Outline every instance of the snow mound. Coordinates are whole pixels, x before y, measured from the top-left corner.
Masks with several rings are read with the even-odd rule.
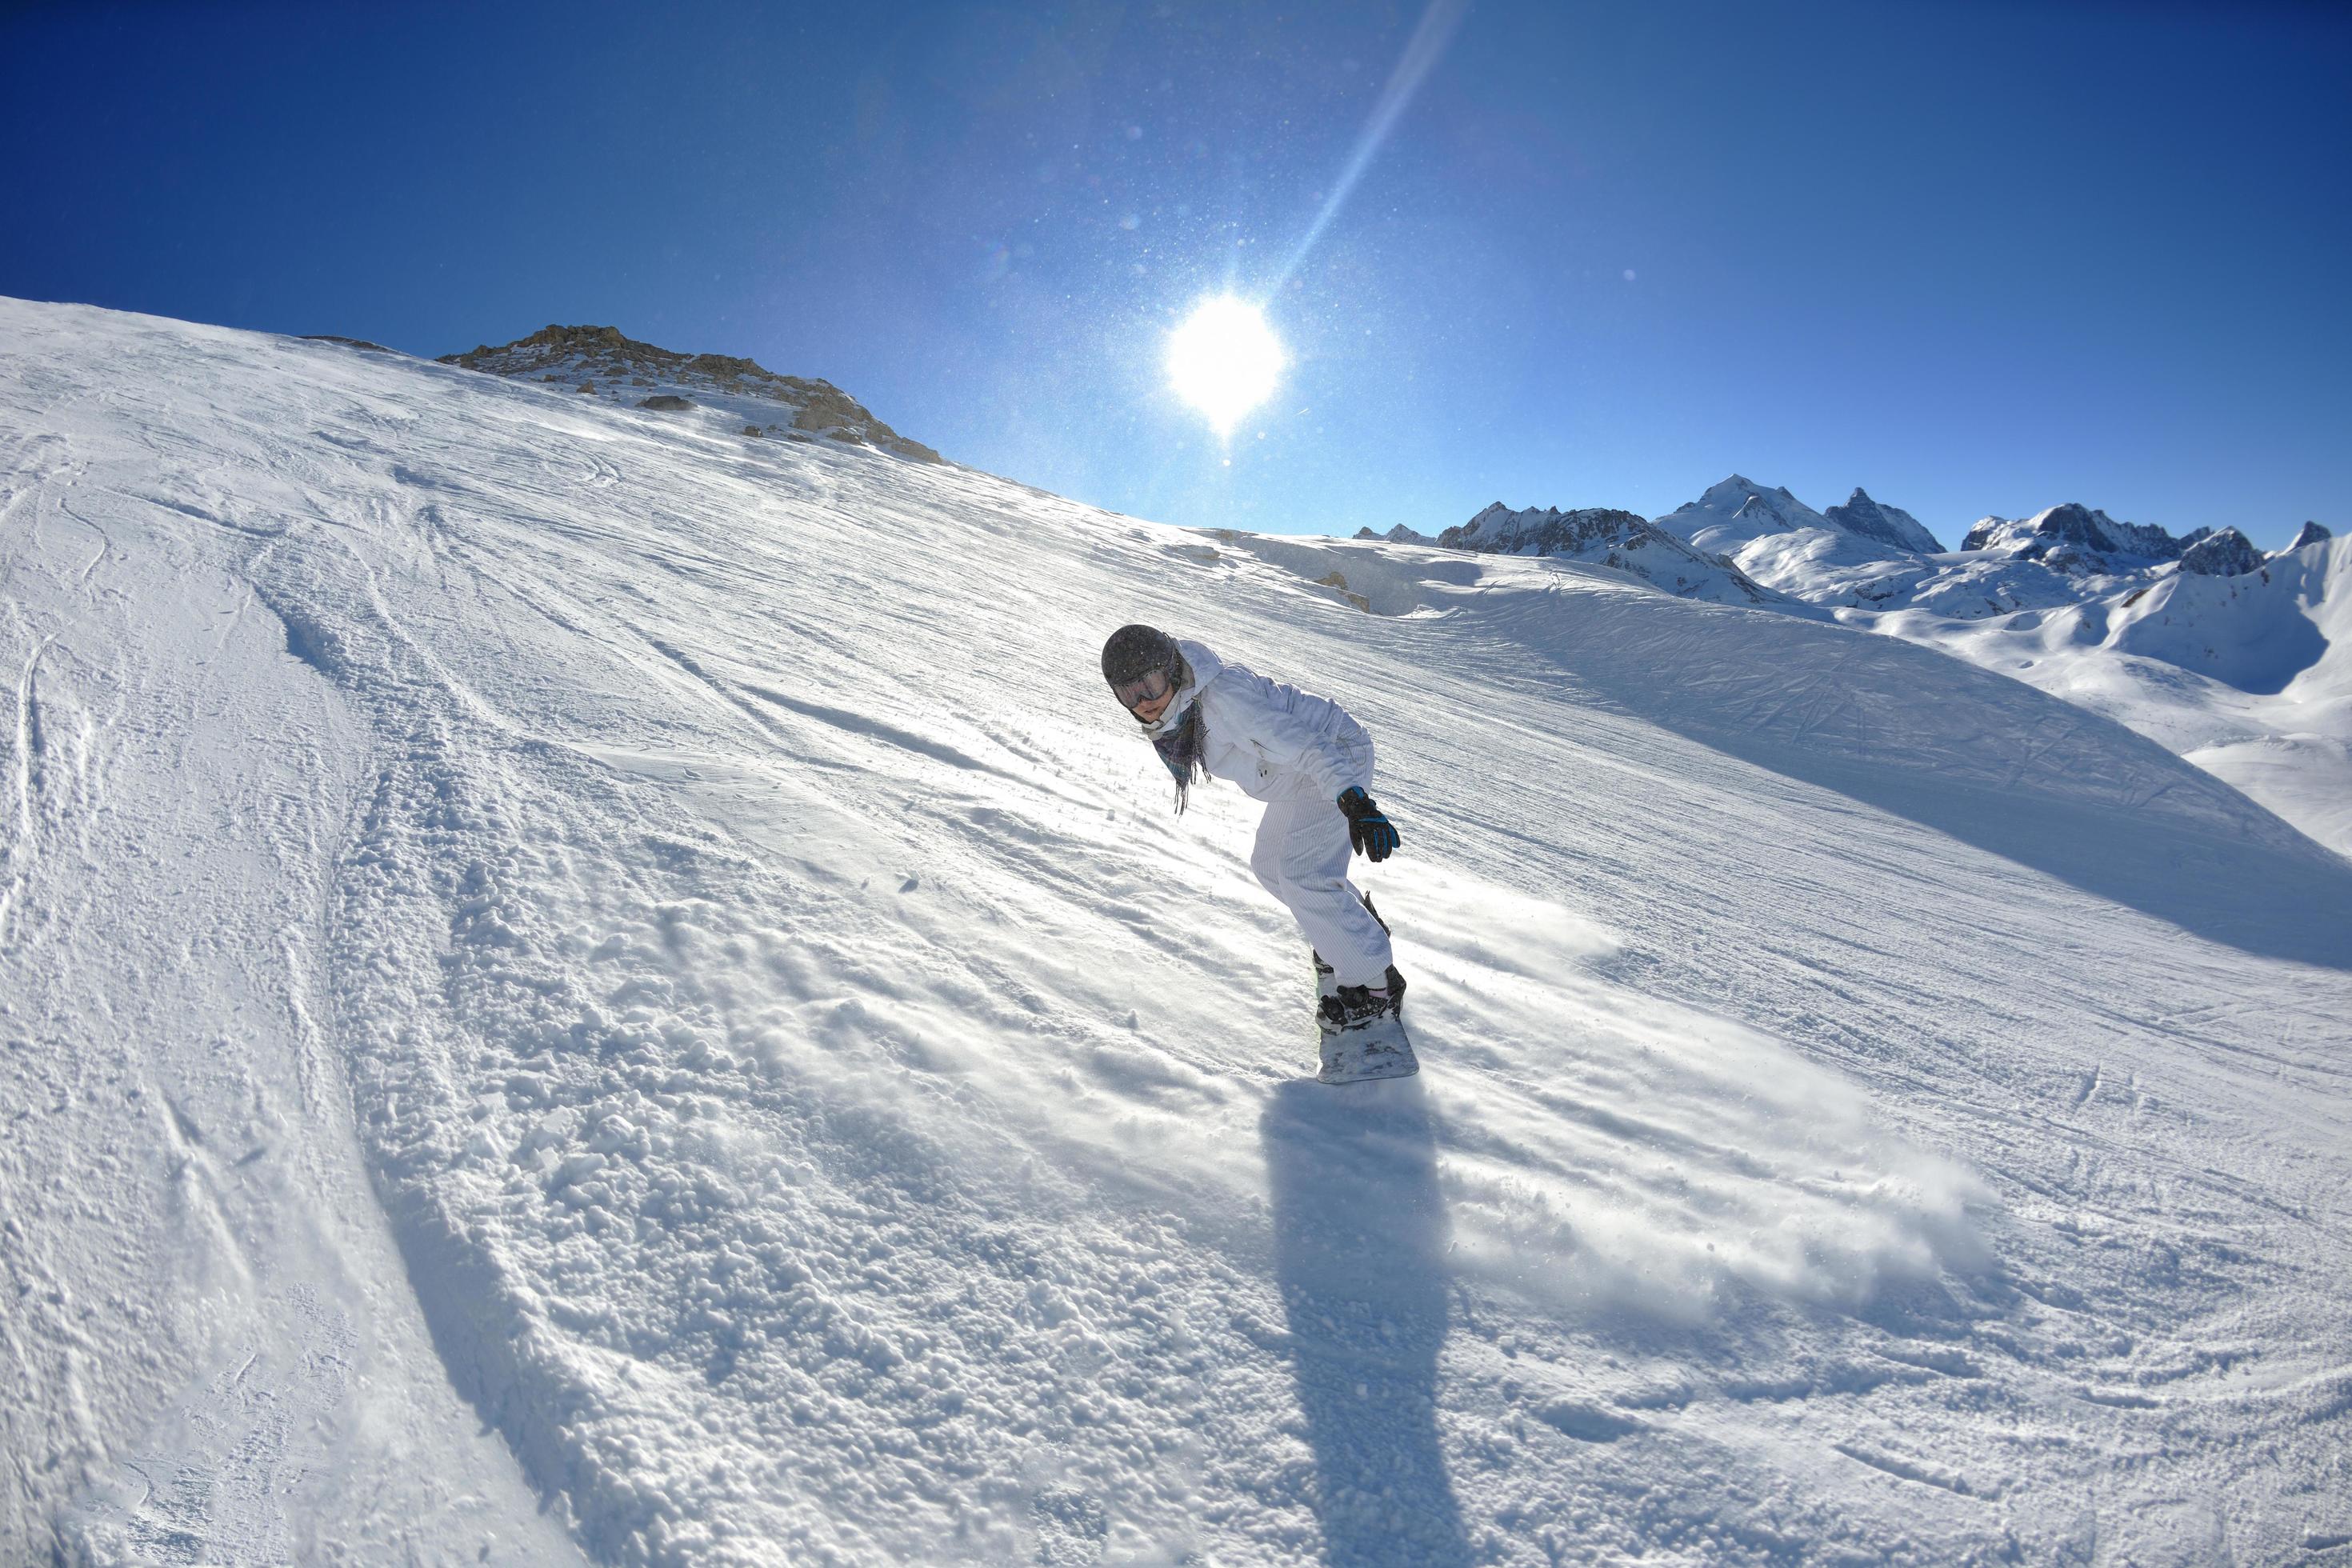
[[[2342,1019],[2352,1008],[2352,870],[2206,773],[2083,709],[1906,643],[1784,612],[1685,600],[1591,561],[1344,542],[1290,546],[1143,525],[950,466],[882,460],[845,443],[718,440],[702,407],[678,415],[399,357],[72,308],[0,302],[0,1205],[12,1290],[0,1429],[0,1560],[1232,1563],[2088,1560],[2292,1556],[2347,1443]],[[1331,1093],[1314,1086],[1307,949],[1247,870],[1251,803],[1214,787],[1171,816],[1162,769],[1099,687],[1099,637],[1129,619],[1157,621],[1340,698],[1370,726],[1405,854],[1363,875],[1399,931],[1423,1077]]]

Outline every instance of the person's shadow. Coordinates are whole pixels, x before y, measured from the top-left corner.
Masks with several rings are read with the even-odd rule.
[[[1446,1223],[1434,1170],[1434,1139],[1427,1102],[1416,1079],[1338,1088],[1297,1081],[1278,1088],[1260,1122],[1271,1194],[1276,1279],[1284,1297],[1294,1370],[1316,1468],[1318,1507],[1328,1563],[1339,1568],[1466,1564],[1471,1557],[1440,1444],[1434,1401],[1439,1354],[1447,1331]]]

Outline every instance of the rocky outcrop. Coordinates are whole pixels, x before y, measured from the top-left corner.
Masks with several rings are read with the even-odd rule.
[[[2070,573],[2109,573],[2179,558],[2186,548],[2207,535],[2203,529],[2179,539],[2159,526],[2119,522],[2100,510],[2072,502],[2057,505],[2027,519],[1984,518],[1968,531],[1961,551],[2000,553],[2017,560],[2040,562],[2053,569]]]
[[[1852,533],[1898,548],[1924,553],[1940,553],[1943,548],[1935,536],[1906,511],[1874,500],[1858,486],[1845,503],[1830,507],[1822,514],[1829,521]]]
[[[935,449],[900,435],[841,389],[824,380],[778,374],[744,357],[709,353],[688,355],[628,338],[614,326],[554,325],[502,346],[481,345],[465,353],[441,356],[441,363],[508,377],[524,377],[567,385],[616,399],[625,392],[659,391],[626,399],[636,406],[669,410],[696,405],[692,397],[755,399],[781,405],[790,411],[785,426],[856,445],[868,445],[919,462],[941,462]]]
[[[1433,542],[1442,548],[1480,552],[1572,558],[1629,573],[1675,594],[1729,602],[1762,603],[1780,597],[1758,584],[1728,559],[1696,549],[1681,538],[1634,513],[1612,509],[1511,509],[1498,501],[1481,510],[1466,523],[1444,529]]]
[[[2226,527],[2210,533],[2183,552],[2179,559],[2179,568],[2182,573],[2221,577],[2242,575],[2258,569],[2265,563],[2263,553],[2234,528]]]
[[[2289,551],[2298,550],[2309,545],[2326,541],[2332,537],[2331,531],[2314,521],[2307,521],[2285,549]]]
[[[1582,554],[1596,547],[1605,548],[1673,537],[1634,513],[1610,509],[1527,509],[1515,511],[1498,501],[1481,510],[1465,524],[1446,528],[1435,540],[1444,548],[1536,555]]]

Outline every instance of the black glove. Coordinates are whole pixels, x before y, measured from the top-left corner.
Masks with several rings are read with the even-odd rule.
[[[1376,863],[1384,859],[1401,846],[1400,834],[1360,787],[1351,786],[1338,797],[1337,805],[1349,819],[1351,847]]]

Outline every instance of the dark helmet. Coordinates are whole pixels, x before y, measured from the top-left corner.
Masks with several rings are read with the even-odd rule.
[[[1106,682],[1116,689],[1137,680],[1155,670],[1175,674],[1182,661],[1174,639],[1153,627],[1137,623],[1121,626],[1108,638],[1102,649],[1101,667]]]

